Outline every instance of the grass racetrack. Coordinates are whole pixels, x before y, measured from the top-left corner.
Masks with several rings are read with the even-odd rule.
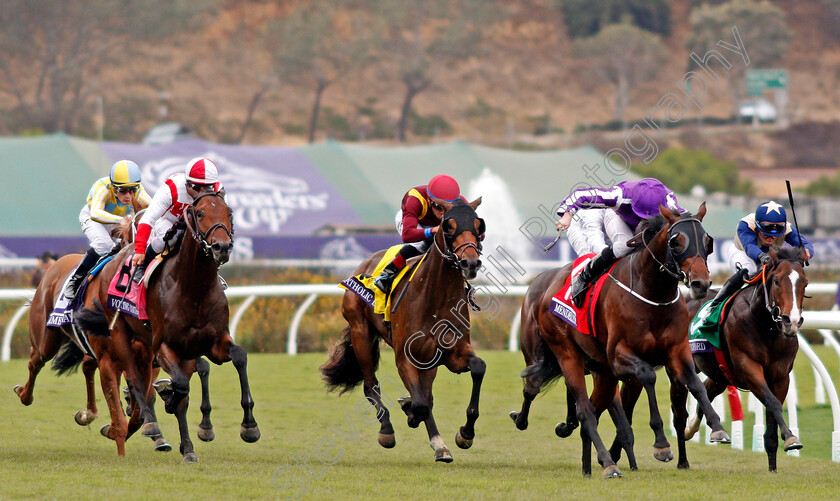
[[[303,498],[310,499],[559,499],[723,499],[768,498],[835,499],[840,497],[840,464],[830,462],[831,411],[827,406],[814,406],[813,376],[804,356],[797,357],[796,370],[800,395],[800,437],[805,447],[799,459],[780,453],[777,474],[768,473],[765,454],[688,443],[689,471],[678,471],[675,462],[663,464],[651,458],[653,435],[648,425],[647,405],[639,405],[633,419],[639,472],[630,472],[624,457],[619,463],[625,478],[604,481],[594,458],[592,478],[582,478],[580,467],[580,441],[578,432],[563,440],[554,436],[554,424],[566,414],[563,382],[533,402],[529,430],[517,431],[507,414],[521,405],[521,382],[517,374],[525,366],[519,353],[479,352],[488,364],[473,448],[460,451],[454,444],[454,434],[463,423],[472,380],[468,374],[457,376],[441,369],[435,387],[435,416],[443,437],[456,459],[453,464],[435,464],[424,427],[408,429],[404,414],[393,405],[390,409],[398,443],[394,449],[384,450],[376,441],[378,425],[363,421],[373,416],[363,399],[359,416],[356,405],[363,396],[360,388],[341,397],[325,392],[317,368],[327,358],[323,353],[298,355],[250,354],[249,373],[262,439],[253,445],[239,439],[241,412],[238,380],[233,365],[211,366],[210,378],[216,441],[204,444],[195,437],[200,418],[198,378],[193,378],[193,396],[189,412],[190,430],[200,464],[181,464],[175,417],[165,413],[159,400],[156,409],[162,430],[175,449],[169,453],[154,453],[151,440],[136,435],[128,441],[126,458],[117,457],[115,444],[99,434],[99,428],[110,421],[96,375],[99,417],[88,429],[74,423],[72,414],[85,403],[82,374],[58,378],[46,367],[38,379],[33,406],[23,407],[11,388],[27,380],[26,360],[17,359],[0,367],[0,498],[148,499]],[[659,370],[657,387],[664,420],[669,420],[666,374]],[[379,376],[398,380],[390,349],[384,348]],[[834,375],[838,372],[837,356],[819,345],[815,348]],[[606,414],[599,429],[608,446],[613,437],[612,424]],[[745,421],[746,447],[751,443],[752,413]],[[396,399],[397,391],[383,383],[384,393]],[[315,457],[319,453],[332,464],[324,465]],[[309,472],[295,463],[306,460]],[[676,441],[669,438],[676,455]]]

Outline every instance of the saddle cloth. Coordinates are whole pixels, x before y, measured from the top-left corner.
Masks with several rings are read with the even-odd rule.
[[[113,257],[109,255],[100,259],[80,285],[74,301],[71,303],[65,296],[67,285],[70,279],[78,268],[78,265],[68,274],[63,283],[57,300],[46,324],[49,327],[59,327],[73,323],[73,313],[83,302],[87,287],[90,282]]]
[[[163,259],[158,255],[147,267],[142,284],[135,284],[131,279],[134,267],[131,263],[131,256],[127,256],[126,260],[121,267],[120,272],[115,274],[108,287],[107,307],[119,312],[123,312],[142,320],[148,320],[146,309],[146,293],[149,280]],[[121,293],[118,286],[125,291]]]
[[[595,307],[604,284],[615,265],[611,267],[609,271],[597,279],[595,283],[590,285],[585,294],[585,299],[581,308],[577,308],[572,301],[570,290],[572,279],[578,275],[596,254],[590,253],[579,257],[573,262],[572,272],[566,280],[563,286],[553,298],[550,309],[551,313],[565,321],[583,334],[595,336]]]
[[[732,383],[734,382],[732,374],[724,353],[721,349],[720,335],[734,298],[743,291],[743,287],[731,295],[715,308],[711,308],[711,299],[703,305],[692,320],[689,329],[689,339],[692,354],[712,353],[725,377]]]
[[[384,315],[385,322],[390,322],[391,306],[391,294],[387,296],[378,289],[373,283],[375,279],[382,271],[394,258],[402,247],[402,243],[389,248],[383,256],[373,271],[372,276],[368,276],[363,274],[352,276],[340,282],[339,287],[352,291],[365,301],[368,305],[374,309],[374,313]],[[407,265],[400,270],[394,279],[391,290],[395,290],[397,285],[413,266]]]

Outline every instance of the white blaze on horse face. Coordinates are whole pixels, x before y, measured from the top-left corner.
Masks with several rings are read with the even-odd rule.
[[[792,325],[797,325],[799,321],[801,313],[800,307],[797,303],[796,285],[800,277],[797,271],[791,269],[791,273],[789,274],[789,278],[791,282],[792,290],[792,305],[790,313],[790,319]]]

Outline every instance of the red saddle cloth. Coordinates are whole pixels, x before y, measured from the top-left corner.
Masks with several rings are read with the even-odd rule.
[[[587,335],[595,335],[594,328],[595,324],[594,313],[594,307],[597,303],[602,288],[614,266],[610,268],[609,272],[602,275],[585,291],[585,298],[582,308],[577,308],[573,303],[570,292],[572,279],[580,273],[586,265],[597,254],[592,253],[583,255],[574,260],[572,271],[563,286],[553,298],[550,310],[552,314],[560,318],[575,328],[580,332]]]
[[[130,263],[130,257],[128,257],[120,273],[116,273],[109,285],[107,302],[107,306],[114,310],[127,313],[141,320],[148,320],[148,316],[146,310],[146,288],[144,283],[137,284],[131,281],[131,277],[134,267]],[[118,282],[130,288],[127,293],[120,292],[117,288]],[[131,270],[124,274],[125,269]],[[147,270],[147,274],[152,270]]]

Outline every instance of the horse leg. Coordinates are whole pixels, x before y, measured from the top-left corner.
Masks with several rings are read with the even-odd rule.
[[[210,366],[206,359],[200,357],[195,360],[195,368],[200,380],[201,384],[202,395],[200,408],[202,415],[202,419],[199,425],[199,430],[197,435],[200,440],[207,442],[214,440],[215,436],[214,430],[210,418],[211,409],[212,409],[209,397],[209,374]]]
[[[764,445],[768,460],[769,471],[776,472],[776,458],[778,446],[778,438],[777,425],[781,430],[785,451],[801,449],[802,445],[797,437],[792,434],[784,419],[782,411],[782,401],[786,396],[789,383],[789,376],[787,375],[776,383],[775,392],[770,389],[758,364],[751,361],[743,365],[744,373],[747,377],[748,387],[766,408],[766,428],[764,436]]]
[[[631,428],[633,411],[643,389],[636,378],[631,378],[622,383],[618,405],[622,410],[625,416],[630,434],[628,438],[629,443],[621,444],[618,433],[610,449],[611,456],[616,463],[620,460],[622,448],[626,449],[628,456],[628,460],[633,471],[638,469],[634,467],[635,457],[633,450],[634,442],[634,436]],[[616,422],[617,416],[613,416],[613,421]],[[610,409],[611,415],[614,411]]]
[[[182,361],[166,343],[161,343],[157,357],[162,369],[171,375],[171,389],[166,389],[161,396],[165,402],[166,411],[175,415],[178,422],[180,438],[180,445],[179,449],[183,457],[183,462],[188,463],[198,462],[198,457],[195,453],[193,444],[190,439],[186,414],[189,404],[189,381],[196,364],[193,360]]]
[[[572,433],[579,425],[577,417],[577,408],[574,396],[570,389],[567,386],[566,391],[566,400],[567,412],[566,421],[558,423],[555,427],[555,434],[561,438],[565,438],[571,435]]]
[[[387,406],[383,405],[382,398],[383,390],[375,374],[375,369],[378,363],[378,339],[370,335],[371,327],[365,320],[351,322],[351,345],[363,377],[363,391],[368,402],[375,408],[377,418],[380,423],[380,429],[378,433],[378,443],[385,448],[393,448],[396,444],[393,427],[390,418],[390,414]],[[391,378],[386,377],[386,379],[396,386]],[[387,399],[393,404],[394,402],[386,395]]]
[[[531,403],[539,392],[539,388],[535,389],[526,378],[524,382],[523,393],[523,403],[520,411],[511,411],[509,415],[518,430],[526,430],[528,427],[528,420]]]
[[[435,461],[447,463],[451,463],[453,459],[450,451],[446,446],[438,430],[432,411],[433,404],[432,387],[437,370],[438,369],[434,368],[429,370],[421,372],[419,376],[421,390],[426,402],[428,402],[428,406],[424,423],[426,427],[430,442],[430,446],[435,452]]]
[[[95,395],[94,376],[98,366],[96,360],[86,355],[82,364],[82,369],[85,379],[86,384],[87,402],[85,410],[76,411],[75,418],[76,423],[82,426],[87,426],[98,417],[98,411],[95,400]]]
[[[243,410],[243,419],[241,425],[240,436],[243,441],[250,443],[256,442],[260,438],[261,434],[253,415],[254,402],[250,390],[247,373],[247,354],[244,348],[235,344],[230,336],[226,335],[222,342],[229,341],[229,355],[238,373],[240,382],[241,392],[241,406]]]
[[[676,380],[668,370],[668,374],[671,380],[670,389],[670,393],[675,430],[677,430],[678,454],[678,461],[677,465],[678,469],[689,469],[690,465],[687,459],[686,445],[686,437],[684,433],[680,433],[680,430],[686,429],[686,424],[688,413],[686,408],[687,388]]]
[[[578,351],[567,354],[564,347],[552,346],[566,380],[567,388],[573,395],[577,411],[577,418],[581,426],[581,439],[584,450],[588,449],[587,442],[594,444],[596,448],[599,463],[604,467],[602,474],[604,478],[617,478],[622,476],[620,470],[612,460],[597,431],[597,420],[594,407],[587,394],[584,370],[581,360],[584,355]],[[584,457],[582,468],[584,476],[591,476],[591,459]]]
[[[409,393],[409,397],[403,397],[399,399],[399,405],[407,417],[407,423],[410,428],[417,428],[428,416],[430,406],[425,393],[421,384],[421,380],[422,374],[430,373],[436,374],[438,368],[427,369],[421,373],[417,367],[403,355],[397,354],[397,358],[396,363],[399,375],[405,387]]]
[[[111,423],[102,427],[100,431],[102,435],[115,441],[116,443],[119,456],[125,456],[125,442],[127,438],[127,425],[120,400],[120,371],[116,363],[111,357],[110,353],[106,352],[99,355],[99,365],[101,386],[106,399],[111,417]]]
[[[157,423],[153,401],[149,402],[145,393],[146,379],[143,375],[146,366],[151,370],[152,358],[151,349],[147,348],[135,347],[128,332],[124,319],[119,319],[111,331],[110,343],[107,344],[108,352],[120,361],[129,390],[134,403],[139,409],[143,423],[141,435],[155,439],[163,435]]]
[[[486,365],[484,361],[473,354],[469,359],[468,364],[472,379],[472,389],[470,401],[466,412],[467,422],[456,434],[455,440],[458,447],[462,449],[469,449],[472,445],[475,436],[474,425],[479,416],[479,399],[481,386],[486,369]]]
[[[629,418],[628,416],[632,414],[632,405],[628,415],[627,408],[622,406],[622,400],[617,390],[608,411],[616,427],[616,437],[610,451],[611,458],[617,463],[622,447],[626,452],[631,471],[638,471],[634,450],[634,435]],[[618,447],[617,454],[612,451],[614,447]]]
[[[28,364],[29,376],[28,380],[23,387],[18,385],[14,387],[14,391],[19,397],[22,404],[27,406],[31,404],[34,398],[33,392],[36,378],[39,373],[45,364],[54,357],[60,348],[63,335],[58,331],[52,328],[47,328],[43,325],[46,321],[39,318],[39,322],[30,321],[30,338],[32,345],[30,351],[30,360]],[[40,342],[36,340],[35,332],[41,332],[41,337]]]
[[[784,451],[787,452],[791,450],[798,450],[803,448],[803,446],[797,437],[791,431],[783,418],[779,421],[777,417],[777,421],[781,431],[782,440],[784,440]],[[787,375],[779,381],[776,381],[771,389],[774,395],[779,402],[781,408],[781,403],[785,401],[789,386],[789,375]]]
[[[621,443],[629,443],[628,431],[630,427],[620,403],[618,392],[618,382],[611,372],[605,373],[593,372],[593,390],[589,399],[592,403],[597,421],[599,421],[603,411],[609,409],[610,414],[616,426],[617,438]],[[584,440],[583,460],[587,462],[591,461],[591,440]],[[633,458],[631,468],[636,465],[631,447],[629,457]],[[604,466],[599,457],[599,465]]]
[[[684,436],[685,440],[690,440],[700,429],[703,416],[703,411],[698,401],[695,410],[695,415],[689,420],[685,429]],[[726,389],[726,384],[718,382],[718,381],[709,377],[703,384],[710,402],[712,401]]]
[[[698,408],[706,417],[707,423],[713,430],[709,438],[710,442],[730,443],[731,439],[724,429],[719,417],[712,407],[709,394],[697,375],[688,343],[677,345],[668,358],[667,367],[672,379],[686,386],[698,403]]]

